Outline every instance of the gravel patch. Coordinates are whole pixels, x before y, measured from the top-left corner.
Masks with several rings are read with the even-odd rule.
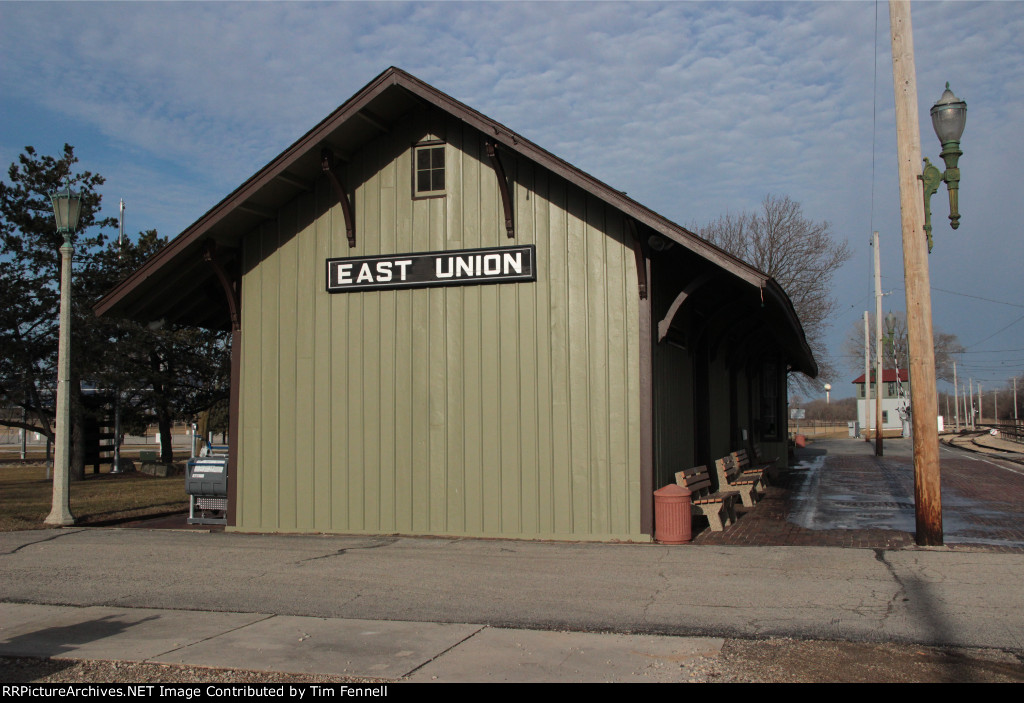
[[[719,656],[690,658],[674,672],[660,669],[652,680],[683,683],[967,683],[1024,683],[1024,658],[1021,654],[992,649],[933,647],[909,644],[824,641],[773,638],[760,640],[728,639]],[[371,684],[398,683],[402,680],[285,673],[114,661],[89,661],[0,657],[0,683],[106,683]]]
[[[0,657],[0,683],[181,683],[300,684],[305,683],[328,684],[370,684],[393,683],[394,680],[369,678],[227,669],[218,669],[180,665],[96,660],[73,660],[7,657]]]

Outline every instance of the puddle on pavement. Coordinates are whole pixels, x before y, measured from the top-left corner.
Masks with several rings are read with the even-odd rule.
[[[851,530],[886,529],[913,533],[916,528],[912,478],[909,484],[909,495],[902,490],[910,477],[901,474],[914,469],[887,465],[874,480],[866,480],[860,475],[857,480],[864,482],[862,493],[850,493],[850,480],[845,481],[840,468],[831,473],[827,455],[820,455],[801,462],[792,468],[800,474],[792,474],[790,522],[811,530],[847,529]],[[993,510],[988,504],[958,495],[953,489],[943,486],[943,523],[944,541],[953,544],[980,544],[1024,548],[1024,542],[1004,538],[1008,518],[1019,525],[1024,514],[1010,514],[1001,510]],[[984,523],[991,520],[991,526]]]

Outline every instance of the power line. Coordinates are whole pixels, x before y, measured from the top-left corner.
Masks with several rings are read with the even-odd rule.
[[[932,286],[931,290],[945,293],[984,301],[1013,307],[1024,308],[1024,304],[1016,303],[1005,301],[997,300],[980,296],[962,293]],[[898,287],[894,290],[906,290],[902,287]]]
[[[938,291],[954,295],[981,300],[988,302],[1016,307],[1020,308],[1024,308],[1024,304],[1014,303],[987,298],[979,296],[951,291],[936,287],[932,287],[932,291]]]
[[[987,337],[972,344],[966,345],[968,348],[976,346],[996,336],[1010,327],[1014,325],[1024,319],[1024,315],[1023,315]]]

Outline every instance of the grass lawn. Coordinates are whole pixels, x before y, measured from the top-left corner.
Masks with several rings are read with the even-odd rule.
[[[135,518],[184,512],[188,510],[188,499],[183,476],[160,478],[138,473],[114,474],[106,473],[92,474],[90,466],[86,480],[70,482],[70,508],[77,525],[95,525]],[[9,531],[47,528],[43,522],[50,512],[52,497],[52,482],[46,479],[46,469],[43,463],[0,462],[0,531]]]

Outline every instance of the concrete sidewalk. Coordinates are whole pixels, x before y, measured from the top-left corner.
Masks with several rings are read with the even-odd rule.
[[[114,660],[236,669],[425,682],[671,682],[688,680],[688,665],[695,666],[721,650],[723,639],[713,638],[559,632],[497,628],[480,625],[283,616],[260,613],[226,613],[105,607],[76,607],[2,603],[0,607],[0,655],[86,660]]]

